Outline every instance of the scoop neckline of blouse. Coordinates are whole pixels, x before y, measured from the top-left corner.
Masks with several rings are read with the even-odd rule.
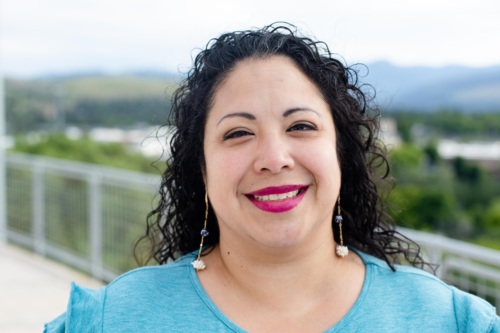
[[[372,274],[372,265],[369,265],[370,261],[368,259],[366,254],[356,249],[349,247],[354,253],[360,257],[365,267],[365,274],[361,291],[353,305],[344,317],[324,332],[325,333],[331,333],[338,332],[350,322],[350,319],[354,317],[361,307],[368,292],[370,286]],[[200,298],[214,315],[227,326],[235,332],[242,333],[246,333],[247,331],[241,328],[222,312],[211,299],[201,284],[196,271],[191,265],[191,261],[196,258],[196,253],[192,253],[186,258],[187,262],[186,267],[192,283]]]

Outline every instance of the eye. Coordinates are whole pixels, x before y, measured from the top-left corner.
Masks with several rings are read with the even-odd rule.
[[[290,128],[288,128],[287,132],[296,131],[309,131],[316,130],[317,128],[316,126],[310,123],[295,123],[297,124],[293,124]]]
[[[244,130],[234,130],[236,131],[232,131],[224,135],[223,139],[225,140],[238,138],[250,135],[252,135],[253,134],[249,132]]]

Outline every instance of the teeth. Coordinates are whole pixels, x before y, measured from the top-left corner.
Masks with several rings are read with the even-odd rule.
[[[280,194],[275,194],[260,196],[254,195],[255,199],[257,199],[259,201],[278,201],[283,200],[297,196],[299,192],[299,190],[289,192]]]

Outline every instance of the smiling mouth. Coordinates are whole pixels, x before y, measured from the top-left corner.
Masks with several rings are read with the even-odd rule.
[[[299,189],[297,190],[296,190],[284,193],[278,194],[262,195],[264,196],[253,195],[253,197],[257,200],[261,202],[278,201],[280,201],[296,197],[302,190],[303,189]]]
[[[259,209],[271,213],[282,213],[293,209],[301,203],[308,189],[309,185],[285,185],[283,186],[267,187],[246,195],[251,202]]]

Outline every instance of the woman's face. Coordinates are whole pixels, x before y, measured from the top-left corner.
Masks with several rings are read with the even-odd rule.
[[[259,246],[269,248],[288,248],[302,244],[317,244],[322,241],[333,241],[331,223],[334,206],[340,190],[340,171],[336,151],[336,140],[334,124],[329,108],[314,84],[302,73],[291,59],[283,56],[275,56],[265,59],[248,59],[240,62],[215,91],[213,105],[209,111],[205,127],[204,150],[206,164],[205,177],[209,198],[216,215],[220,230],[220,242],[226,244]]]

